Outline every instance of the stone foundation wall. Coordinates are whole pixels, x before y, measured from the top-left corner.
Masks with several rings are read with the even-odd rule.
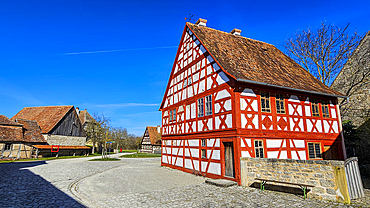
[[[273,180],[285,182],[305,184],[314,186],[308,193],[308,198],[315,198],[325,200],[344,202],[350,202],[346,179],[344,165],[344,161],[324,160],[303,160],[281,159],[253,158],[241,158],[241,186],[250,186],[255,183],[260,183],[260,181],[256,181],[255,178],[260,178],[269,180]],[[291,186],[278,183],[275,185],[284,186]],[[265,184],[272,184],[271,182]]]
[[[53,145],[70,146],[85,146],[86,142],[86,137],[65,136],[59,135],[51,135],[45,134],[44,137],[49,145]]]

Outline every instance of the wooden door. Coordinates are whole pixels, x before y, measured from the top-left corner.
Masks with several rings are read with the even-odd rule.
[[[223,145],[224,143],[225,161],[225,176],[234,177],[234,158],[233,143],[231,142],[224,142]]]

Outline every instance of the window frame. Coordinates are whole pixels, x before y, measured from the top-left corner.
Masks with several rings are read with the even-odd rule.
[[[204,97],[205,101],[204,99],[205,107],[205,116],[212,115],[213,111],[212,104],[213,104],[212,99],[212,95],[209,95]]]
[[[197,103],[198,117],[204,117],[204,99],[202,98],[198,99],[197,98]]]
[[[320,117],[320,110],[319,103],[317,99],[312,99],[311,104],[311,113],[313,117]],[[316,111],[318,112],[315,112]]]
[[[255,140],[254,141],[254,148],[255,158],[260,158],[265,158],[264,151],[265,153],[264,148],[263,140],[259,140],[257,139]],[[261,149],[262,151],[262,157],[261,156]],[[257,150],[258,148],[258,152]],[[259,143],[256,143],[257,142]],[[258,154],[258,157],[257,156]]]
[[[311,159],[323,159],[322,155],[322,151],[321,142],[307,142],[308,158]],[[313,153],[311,153],[315,156],[313,157],[311,157],[310,144],[314,146],[312,146],[313,148]],[[319,147],[319,153],[317,153],[317,147]]]
[[[265,91],[261,91],[260,94],[261,110],[261,112],[269,113],[271,112],[271,108],[270,93]],[[265,107],[263,107],[263,102],[265,105]]]
[[[4,151],[11,150],[12,150],[12,143],[5,143],[4,147]]]
[[[278,114],[286,114],[285,105],[285,99],[284,94],[282,94],[276,93],[275,96],[276,112]],[[279,110],[278,108],[279,105]]]
[[[327,101],[322,101],[321,105],[322,115],[324,118],[330,118],[330,116],[329,105]]]
[[[201,149],[201,158],[203,158],[207,159],[207,150],[205,149]]]

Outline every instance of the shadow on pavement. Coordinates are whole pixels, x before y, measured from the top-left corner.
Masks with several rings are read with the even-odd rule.
[[[0,197],[1,207],[86,207],[77,201],[58,189],[49,182],[25,168],[46,164],[46,161],[36,161],[34,162],[24,162],[4,163],[0,163]]]

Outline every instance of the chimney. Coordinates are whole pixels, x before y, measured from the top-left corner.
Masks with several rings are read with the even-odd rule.
[[[79,112],[79,107],[76,107],[76,111],[79,116],[80,110]]]
[[[236,28],[234,28],[230,33],[234,35],[236,35],[240,36],[241,34],[241,30]]]
[[[207,21],[208,20],[199,18],[196,23],[196,25],[201,26],[206,26]]]
[[[161,133],[161,129],[159,124],[157,127],[157,132],[160,133]]]

